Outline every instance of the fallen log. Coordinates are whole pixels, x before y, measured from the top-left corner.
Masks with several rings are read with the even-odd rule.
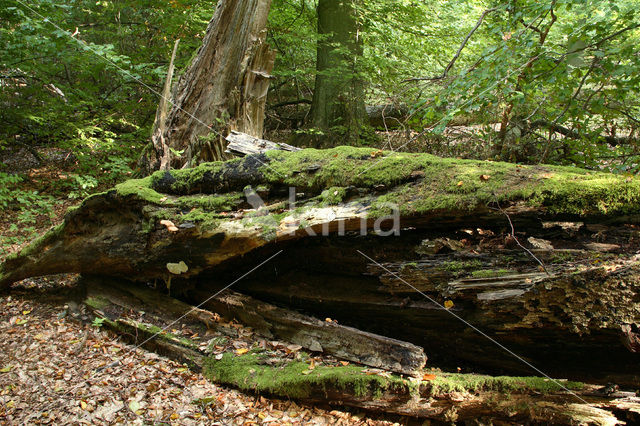
[[[212,312],[196,308],[151,290],[117,281],[103,282],[91,278],[86,284],[86,303],[103,323],[132,342],[187,364],[214,381],[263,395],[295,399],[302,402],[356,407],[370,411],[404,415],[447,422],[475,420],[519,422],[543,422],[549,424],[619,424],[636,419],[640,404],[635,394],[620,392],[605,392],[599,387],[573,382],[534,377],[495,377],[434,371],[425,376],[426,380],[406,379],[381,370],[351,365],[346,366],[321,360],[311,361],[307,354],[297,352],[294,358],[289,350],[267,349],[256,345],[243,355],[232,344],[220,345],[237,327],[228,327]],[[192,310],[195,314],[183,315]]]
[[[226,162],[210,163],[191,169],[160,172],[144,179],[126,182],[107,192],[94,195],[66,215],[64,223],[0,266],[0,289],[26,277],[65,272],[78,272],[153,282],[196,302],[199,290],[210,294],[236,280],[240,271],[252,273],[237,285],[239,290],[267,302],[295,308],[324,319],[328,316],[348,325],[429,348],[429,358],[450,368],[481,368],[488,371],[532,374],[528,367],[451,315],[451,311],[541,368],[564,376],[639,385],[638,348],[640,268],[636,253],[639,241],[640,179],[570,168],[444,159],[425,154],[383,153],[364,148],[341,147],[329,150],[269,151]],[[543,270],[530,254],[544,263]]]
[[[426,359],[423,349],[415,345],[338,324],[330,320],[324,321],[266,303],[238,293],[229,291],[212,299],[205,304],[209,309],[227,318],[236,319],[249,326],[267,338],[276,338],[300,345],[307,350],[329,354],[341,359],[412,376],[421,376]],[[199,298],[206,298],[208,294],[201,294]]]
[[[103,279],[92,279],[84,284],[87,289],[87,304],[97,308],[105,299],[126,309],[141,311],[167,323],[168,319],[185,317],[183,323],[188,323],[191,329],[202,329],[203,324],[207,330],[214,328],[221,315],[229,320],[237,320],[249,327],[265,338],[276,339],[298,345],[308,350],[334,356],[338,358],[368,366],[417,377],[421,375],[426,359],[423,349],[415,345],[330,322],[324,321],[271,305],[230,290],[213,298],[208,294],[202,296],[210,300],[203,305],[210,310],[197,308],[153,290],[130,283],[115,280],[105,283]],[[131,325],[123,322],[123,326]]]

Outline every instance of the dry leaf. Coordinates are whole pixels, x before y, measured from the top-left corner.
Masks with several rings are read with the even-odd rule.
[[[247,348],[240,348],[235,351],[237,355],[241,355],[245,354],[250,350]]]
[[[422,378],[423,381],[429,381],[434,380],[438,377],[436,375],[432,374],[424,374]]]
[[[480,180],[483,181],[487,181],[489,180],[491,176],[490,175],[482,174],[484,175],[480,175]]]
[[[183,260],[178,263],[167,263],[166,266],[170,273],[177,275],[179,275],[188,271],[188,267]]]
[[[444,303],[444,307],[447,309],[450,309],[454,306],[454,302],[450,300],[446,300]]]

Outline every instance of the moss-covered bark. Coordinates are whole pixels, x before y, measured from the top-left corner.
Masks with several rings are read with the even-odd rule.
[[[563,167],[541,166],[522,166],[504,163],[443,159],[426,154],[387,153],[382,157],[366,148],[339,147],[331,150],[273,151],[230,161],[204,164],[192,169],[159,172],[145,179],[128,181],[107,192],[89,197],[79,208],[69,212],[61,226],[17,255],[10,258],[0,267],[0,287],[29,276],[65,272],[90,272],[146,279],[169,279],[166,263],[185,261],[189,269],[182,277],[193,276],[222,262],[279,239],[299,238],[307,235],[303,228],[321,229],[323,225],[333,227],[342,221],[348,229],[358,227],[364,217],[373,225],[373,219],[389,213],[389,203],[397,204],[402,220],[409,226],[425,226],[425,220],[480,222],[502,218],[502,214],[490,208],[497,201],[517,220],[521,217],[570,217],[591,220],[615,220],[640,213],[640,179]],[[267,202],[267,208],[252,212],[243,192],[250,185]],[[300,196],[296,210],[289,210],[286,203],[291,186]],[[170,233],[160,220],[171,220],[179,230]],[[183,254],[186,248],[191,253],[188,260]]]

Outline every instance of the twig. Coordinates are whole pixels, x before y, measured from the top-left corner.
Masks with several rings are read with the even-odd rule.
[[[511,236],[520,248],[522,248],[529,255],[539,263],[545,273],[549,276],[552,275],[548,271],[543,262],[531,252],[531,251],[521,244],[515,234],[515,229],[511,219],[507,212],[502,209],[497,198],[494,193],[495,202],[498,208],[493,210],[499,210],[503,214],[504,214],[508,221],[511,229]]]

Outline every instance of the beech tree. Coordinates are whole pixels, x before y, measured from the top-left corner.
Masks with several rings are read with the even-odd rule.
[[[363,79],[359,77],[358,61],[362,56],[363,47],[360,35],[353,0],[319,0],[317,8],[318,22],[317,26],[319,38],[317,48],[316,78],[311,111],[313,127],[326,133],[343,133],[347,140],[340,139],[340,143],[347,143],[358,139],[361,127],[365,122],[366,117]],[[319,138],[315,144],[324,144],[320,141],[328,138]],[[333,138],[334,143],[339,139]]]

